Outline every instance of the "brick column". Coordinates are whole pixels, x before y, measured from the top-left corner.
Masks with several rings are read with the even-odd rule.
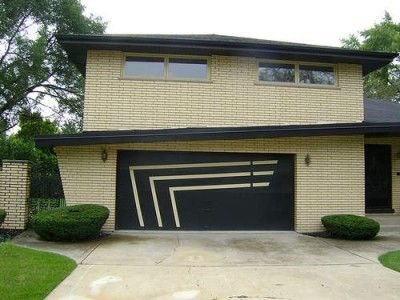
[[[28,219],[28,201],[30,190],[30,175],[31,165],[29,161],[17,160],[3,160],[0,175],[0,208],[5,209],[7,213],[6,219],[0,228],[11,229],[25,229]]]

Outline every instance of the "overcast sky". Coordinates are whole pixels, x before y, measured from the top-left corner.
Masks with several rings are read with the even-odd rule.
[[[146,0],[82,0],[87,12],[101,17],[108,22],[107,33],[154,33],[175,34],[211,33],[297,42],[325,45],[340,46],[340,39],[369,27],[381,20],[386,9],[396,22],[400,22],[400,0],[324,0],[280,0],[276,1],[242,0]]]

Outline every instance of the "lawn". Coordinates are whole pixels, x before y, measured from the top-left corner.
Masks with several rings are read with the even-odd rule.
[[[65,278],[75,269],[76,264],[72,259],[56,254],[34,250],[17,246],[7,242],[5,243],[0,243],[0,299],[43,299]]]
[[[394,251],[388,252],[380,256],[379,255],[379,260],[385,267],[389,268],[398,272],[400,272],[400,250],[396,250],[398,251]]]

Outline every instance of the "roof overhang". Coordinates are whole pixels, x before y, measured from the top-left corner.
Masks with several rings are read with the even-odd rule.
[[[220,40],[216,39],[209,40],[205,39],[187,38],[168,38],[157,36],[153,37],[149,36],[109,35],[58,35],[57,39],[67,53],[69,58],[78,68],[85,75],[86,56],[87,50],[91,49],[106,50],[115,50],[129,52],[161,53],[174,54],[199,55],[220,55],[253,57],[275,59],[294,60],[298,60],[333,63],[349,63],[362,65],[364,75],[365,75],[391,62],[394,58],[398,56],[398,53],[392,53],[376,52],[353,50],[334,47],[328,47],[278,42],[261,40],[257,42],[253,39]]]
[[[113,131],[90,131],[77,134],[39,136],[34,139],[38,147],[55,146],[89,145],[100,144],[133,143],[146,143],[172,141],[216,140],[252,139],[263,138],[292,137],[327,136],[359,135],[374,136],[391,136],[400,135],[400,123],[364,123],[349,123],[306,125],[266,126],[248,127],[240,127],[194,128],[166,129],[144,130],[133,130],[127,131],[123,130]]]

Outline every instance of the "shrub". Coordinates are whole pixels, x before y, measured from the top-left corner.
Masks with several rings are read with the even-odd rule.
[[[6,215],[7,215],[5,210],[4,209],[0,209],[0,225],[4,222]]]
[[[64,207],[66,206],[65,201],[65,199],[61,198],[60,199],[44,198],[29,198],[28,203],[28,209],[29,213],[28,220],[28,224],[31,228],[32,221],[32,217],[38,213],[42,211],[43,211],[56,208]]]
[[[83,204],[81,205],[69,206],[40,212],[33,216],[32,221],[32,229],[42,238],[51,241],[77,241],[90,239],[98,237],[103,226],[109,215],[109,210],[105,207],[93,204]]]
[[[325,216],[321,219],[322,223],[328,232],[332,237],[345,239],[352,240],[366,240],[371,239],[376,236],[380,229],[380,224],[374,220],[365,217],[353,215],[340,214],[338,215],[331,215]]]

